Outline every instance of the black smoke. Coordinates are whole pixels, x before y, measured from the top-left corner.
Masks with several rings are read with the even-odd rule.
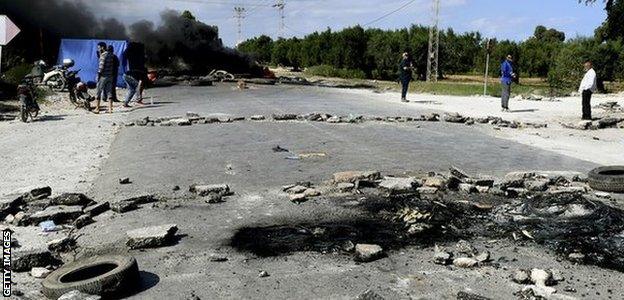
[[[53,0],[0,0],[0,14],[8,15],[22,31],[6,48],[5,55],[8,59],[3,59],[3,67],[10,67],[22,63],[30,63],[41,58],[51,63],[56,61],[61,38],[116,39],[128,40],[144,44],[148,66],[156,68],[164,68],[176,73],[205,74],[214,68],[224,69],[234,73],[246,73],[257,74],[259,70],[248,57],[224,46],[218,35],[218,28],[198,21],[189,13],[182,13],[171,10],[161,12],[161,25],[157,26],[149,21],[140,21],[127,27],[115,18],[97,18],[82,1]]]

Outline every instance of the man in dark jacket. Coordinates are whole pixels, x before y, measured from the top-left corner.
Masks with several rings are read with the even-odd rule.
[[[410,57],[408,52],[403,53],[399,68],[400,79],[402,87],[401,102],[409,102],[406,98],[409,87],[409,84],[412,79],[413,62]]]
[[[114,53],[114,47],[110,44],[107,49],[108,52],[112,54],[113,58],[113,65],[114,70],[113,77],[113,81],[111,95],[113,103],[114,102],[118,102],[116,90],[117,85],[118,73],[120,65],[120,63],[119,59]]]
[[[106,45],[103,43],[99,43],[100,54],[99,59],[98,72],[97,76],[96,105],[94,113],[99,113],[100,105],[100,101],[102,97],[106,100],[107,97],[109,101],[109,107],[108,112],[112,114],[113,107],[113,103],[111,95],[112,89],[114,70],[114,61],[113,54],[107,51]]]

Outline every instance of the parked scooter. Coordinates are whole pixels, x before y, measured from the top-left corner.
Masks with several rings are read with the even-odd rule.
[[[28,117],[32,120],[37,117],[40,109],[36,101],[35,95],[34,76],[27,75],[20,84],[17,89],[17,95],[20,102],[20,115],[22,122],[28,122]]]
[[[49,70],[42,73],[41,70],[47,66],[44,61],[39,61],[35,62],[34,66],[31,72],[32,76],[36,76],[33,82],[50,87],[53,91],[60,92],[64,91],[68,88],[67,77],[68,69],[74,66],[75,62],[71,59],[64,59],[62,65],[57,65],[53,67]]]
[[[81,78],[76,75],[81,71],[79,70],[75,70],[73,71],[69,71],[66,73],[70,102],[77,107],[81,107],[87,110],[91,110],[90,102],[94,100],[94,97],[89,94],[89,86],[81,81]]]

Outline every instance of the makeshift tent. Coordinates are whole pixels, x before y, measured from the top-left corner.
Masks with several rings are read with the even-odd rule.
[[[63,59],[74,59],[75,65],[72,69],[76,70],[80,69],[79,75],[83,82],[96,82],[99,61],[97,54],[97,43],[102,42],[113,46],[115,55],[120,59],[119,75],[116,82],[118,87],[125,87],[125,83],[123,79],[123,75],[128,69],[128,64],[125,53],[128,47],[128,42],[119,40],[97,40],[75,39],[62,39],[61,42],[57,64],[61,64]]]

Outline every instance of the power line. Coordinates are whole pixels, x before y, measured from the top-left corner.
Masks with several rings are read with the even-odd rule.
[[[397,12],[410,5],[417,1],[415,0],[410,0],[398,8],[385,14],[380,17],[369,22],[364,24],[363,26],[367,26],[382,20]]]
[[[236,19],[237,17],[237,29],[238,39],[237,44],[239,44],[243,42],[242,26],[243,20],[245,17],[244,13],[246,11],[244,7],[236,7],[234,8],[235,14]]]

